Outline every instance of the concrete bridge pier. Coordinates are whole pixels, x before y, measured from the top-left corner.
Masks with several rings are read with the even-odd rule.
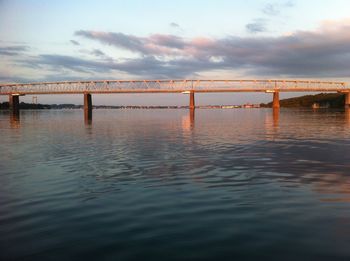
[[[346,92],[345,95],[345,108],[350,108],[350,92]]]
[[[84,118],[87,123],[91,122],[92,118],[92,97],[90,93],[84,93]]]
[[[276,91],[276,92],[273,93],[273,101],[272,106],[275,110],[275,108],[280,108],[279,94],[280,93]]]
[[[195,100],[194,91],[190,91],[190,98],[189,109],[194,110],[195,108]]]
[[[17,115],[19,115],[19,95],[9,95],[9,108],[12,114]]]

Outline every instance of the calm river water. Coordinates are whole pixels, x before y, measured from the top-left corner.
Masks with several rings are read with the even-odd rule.
[[[197,110],[193,116],[186,110],[94,110],[92,124],[84,123],[83,110],[39,111],[22,111],[18,122],[6,112],[0,112],[0,260],[350,260],[350,113],[342,111],[283,110],[278,114],[269,109]]]

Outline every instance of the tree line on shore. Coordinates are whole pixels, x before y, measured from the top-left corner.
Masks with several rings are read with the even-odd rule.
[[[336,93],[320,93],[322,94],[310,95],[306,95],[304,96],[285,99],[281,99],[280,102],[280,107],[290,108],[297,107],[311,107],[315,104],[317,104],[321,107],[338,108],[344,107],[345,96],[344,94]],[[272,107],[272,102],[265,104],[261,104],[261,107]]]
[[[344,106],[345,95],[338,93],[320,93],[322,94],[311,95],[307,95],[299,97],[284,99],[280,99],[280,106],[285,108],[302,107],[311,107],[315,104],[317,104],[321,107],[340,108]],[[27,103],[21,102],[19,106],[21,110],[22,109],[28,109],[32,110],[39,109],[79,109],[83,108],[83,105],[67,104],[41,104]],[[93,106],[96,108],[110,108],[139,107],[143,106],[105,106]],[[9,109],[9,102],[0,103],[0,110],[5,110]],[[259,105],[262,107],[272,107],[272,102],[265,104],[263,103]],[[147,106],[150,107],[168,107],[166,106]]]
[[[38,109],[71,109],[80,108],[84,107],[82,105],[66,104],[42,104],[28,103],[22,102],[19,104],[19,108],[22,109],[27,109],[31,110]],[[9,102],[2,102],[4,103],[0,103],[0,109],[5,110],[9,109]]]

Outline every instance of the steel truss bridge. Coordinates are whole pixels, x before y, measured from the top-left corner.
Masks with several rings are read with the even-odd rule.
[[[170,93],[193,92],[203,93],[218,92],[350,92],[350,87],[344,82],[322,81],[292,80],[99,80],[97,81],[75,81],[53,82],[21,83],[17,84],[5,83],[0,83],[0,95],[22,95],[63,94],[81,94],[88,93],[92,94],[117,93]]]
[[[273,93],[273,97],[272,106],[274,110],[280,108],[279,95],[280,92],[339,92],[345,94],[345,107],[350,109],[350,87],[344,82],[322,81],[294,80],[100,80],[96,81],[75,81],[53,82],[24,83],[18,84],[4,83],[0,83],[0,95],[9,95],[9,108],[15,116],[19,118],[19,96],[26,95],[65,94],[84,94],[84,116],[86,121],[90,122],[92,118],[92,94],[127,93],[185,93],[189,94],[189,107],[192,116],[195,108],[195,93],[232,92],[260,92]]]

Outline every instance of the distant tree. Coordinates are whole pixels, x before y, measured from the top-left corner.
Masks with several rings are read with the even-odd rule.
[[[332,108],[339,108],[344,106],[345,95],[337,93],[320,93],[322,94],[312,95],[307,95],[299,97],[291,98],[280,100],[280,106],[288,108],[289,107],[312,107],[313,104],[316,103],[320,104],[322,106],[328,104]],[[272,107],[272,102],[265,104],[261,104],[261,107]]]

